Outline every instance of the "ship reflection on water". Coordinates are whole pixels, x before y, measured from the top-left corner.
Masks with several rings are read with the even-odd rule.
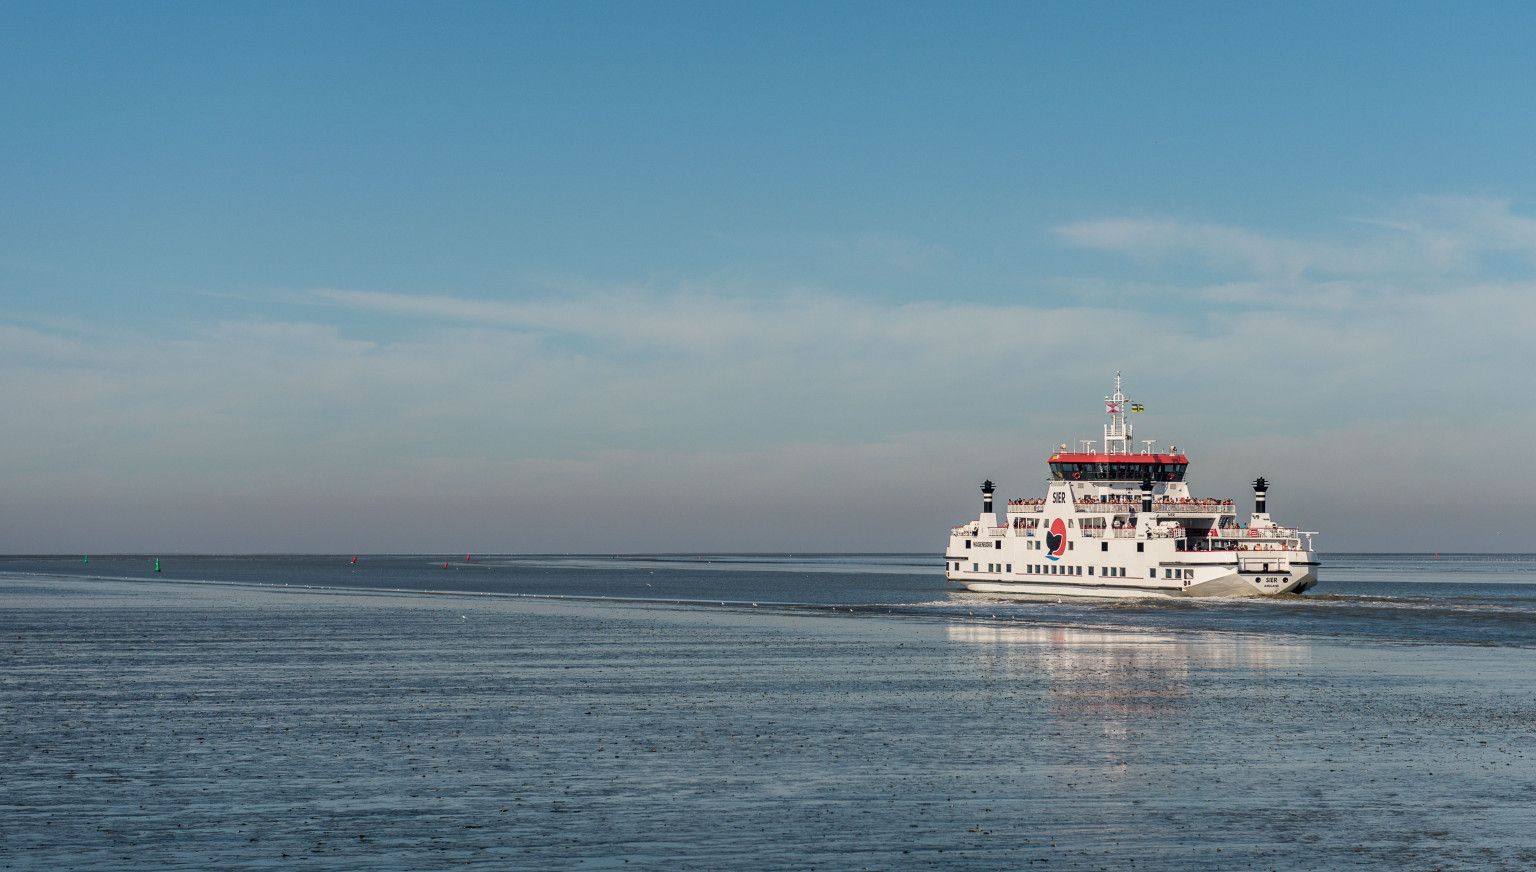
[[[955,651],[988,679],[1039,688],[1040,712],[1061,733],[1109,746],[1133,738],[1189,738],[1175,735],[1187,727],[1192,708],[1210,701],[1194,697],[1235,680],[1251,685],[1253,680],[1306,667],[1313,653],[1309,646],[1257,637],[1210,633],[1184,636],[1143,632],[1107,631],[1061,627],[1017,627],[954,623],[946,628],[949,641],[967,643]]]

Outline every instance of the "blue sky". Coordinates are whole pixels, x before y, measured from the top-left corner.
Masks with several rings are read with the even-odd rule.
[[[1259,472],[1273,479],[1272,507],[1334,549],[1536,550],[1536,534],[1515,522],[1536,479],[1530,463],[1471,464],[1468,456],[1524,456],[1532,427],[1530,327],[1536,323],[1536,115],[1524,110],[1536,76],[1526,4],[1414,4],[9,4],[0,13],[0,399],[12,413],[0,439],[10,470],[0,550],[937,550],[944,528],[974,510],[974,483],[990,475],[1012,494],[1039,490],[1048,446],[1097,434],[1100,397],[1117,368],[1148,407],[1143,432],[1191,450],[1197,489],[1235,495]]]

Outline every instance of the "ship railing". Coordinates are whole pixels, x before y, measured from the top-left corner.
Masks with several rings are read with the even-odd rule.
[[[1187,542],[1177,549],[1181,551],[1207,553],[1212,552],[1265,553],[1306,553],[1311,550],[1298,540],[1287,540],[1279,542],[1252,541],[1222,542],[1212,542],[1208,540],[1197,540]]]
[[[1253,539],[1296,538],[1305,533],[1298,528],[1276,527],[1235,527],[1233,528],[1221,528],[1214,534],[1214,538],[1224,538],[1248,540]]]
[[[1251,542],[1245,541],[1236,543],[1232,550],[1244,552],[1295,551],[1303,552],[1307,550],[1299,540],[1288,540],[1281,542]]]
[[[1113,538],[1122,539],[1128,539],[1135,538],[1137,530],[1133,527],[1126,527],[1111,530]]]
[[[1038,513],[1044,511],[1044,505],[1039,503],[1027,504],[1018,504],[1010,503],[1007,507],[1007,513]]]
[[[1154,513],[1171,514],[1198,514],[1205,515],[1210,514],[1235,515],[1236,510],[1233,505],[1225,503],[1210,503],[1206,504],[1192,503],[1160,503],[1154,502],[1153,509]]]
[[[1220,514],[1235,514],[1235,507],[1229,503],[1190,503],[1153,501],[1151,512],[1161,514],[1197,514],[1201,515]],[[1139,501],[1123,501],[1111,503],[1081,502],[1076,503],[1076,511],[1092,513],[1122,513],[1135,514],[1140,512],[1141,505]]]

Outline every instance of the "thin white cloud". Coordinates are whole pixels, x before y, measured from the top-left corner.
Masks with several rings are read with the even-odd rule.
[[[1536,323],[1536,282],[1445,270],[1429,280],[1403,281],[1394,263],[1373,274],[1312,276],[1348,245],[1322,253],[1252,233],[1165,230],[1139,238],[1120,229],[1091,238],[1138,250],[1237,244],[1246,273],[1221,283],[1164,279],[1098,305],[1080,304],[1109,282],[1089,276],[1071,308],[1010,301],[897,303],[797,289],[753,295],[695,285],[598,289],[526,302],[334,289],[312,293],[313,321],[227,321],[162,335],[152,345],[132,336],[0,324],[0,396],[14,413],[0,433],[11,497],[30,508],[0,533],[0,548],[45,550],[87,521],[109,531],[116,512],[199,534],[188,548],[364,548],[312,537],[350,524],[376,548],[443,547],[450,527],[473,531],[491,548],[592,548],[580,521],[645,505],[629,547],[701,548],[689,530],[707,531],[713,547],[928,548],[931,522],[970,504],[970,479],[1036,480],[1044,446],[1092,435],[1106,379],[1121,368],[1150,408],[1143,435],[1230,457],[1212,468],[1213,488],[1267,460],[1266,473],[1319,456],[1351,457],[1348,482],[1292,474],[1297,521],[1326,504],[1359,509],[1333,519],[1332,536],[1388,548],[1394,535],[1383,520],[1423,496],[1403,465],[1371,462],[1394,439],[1412,442],[1414,464],[1459,456],[1482,432],[1527,433],[1536,422],[1524,404],[1529,324]],[[1524,221],[1497,207],[1467,206],[1486,222],[1453,251],[1522,245]],[[1514,507],[1505,471],[1469,468],[1462,489],[1494,495],[1466,524],[1468,535]],[[389,329],[373,331],[357,312],[394,317]],[[240,529],[262,530],[262,542],[236,542]],[[1339,448],[1335,440],[1369,438],[1382,444]],[[1421,230],[1373,230],[1396,240]],[[123,538],[97,547],[150,547]],[[1392,245],[1361,243],[1377,257]]]
[[[1407,282],[1417,287],[1429,279],[1467,275],[1477,268],[1480,258],[1491,253],[1510,253],[1536,259],[1536,219],[1516,214],[1508,200],[1439,197],[1416,199],[1383,215],[1351,222],[1365,232],[1334,235],[1350,237],[1343,241],[1301,239],[1257,232],[1244,228],[1166,218],[1109,218],[1069,223],[1056,228],[1056,234],[1068,244],[1158,262],[1187,257],[1208,268],[1246,274],[1257,279],[1290,283],[1344,279]]]

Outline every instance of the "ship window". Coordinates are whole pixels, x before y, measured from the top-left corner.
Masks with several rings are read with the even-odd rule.
[[[1108,551],[1108,541],[1104,542],[1101,542],[1101,551]]]
[[[1184,579],[1193,579],[1194,573],[1192,569],[1185,569],[1184,572]]]
[[[971,571],[974,572],[978,571],[978,564],[973,562],[972,566]]]
[[[1093,577],[1094,573],[1094,567],[1090,566],[1089,568],[1088,566],[1088,575]]]
[[[1011,564],[1007,564],[1006,569],[1007,572],[1012,573],[1012,566]]]
[[[1074,550],[1075,543],[1071,542],[1068,542],[1068,550]]]
[[[1144,543],[1137,542],[1137,552],[1144,552]]]
[[[1156,571],[1154,567],[1153,569],[1149,569],[1149,578],[1156,579]]]
[[[972,547],[972,540],[968,539],[964,541],[967,549],[968,549]]]

